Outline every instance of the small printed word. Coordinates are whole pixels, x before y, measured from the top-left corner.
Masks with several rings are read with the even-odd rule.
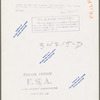
[[[81,77],[77,77],[72,83],[72,84],[69,88],[69,89],[73,87],[73,88],[77,86],[83,79],[84,81],[84,76],[87,74],[83,74]]]
[[[47,54],[42,57],[44,59],[38,64],[44,63],[49,59],[55,54],[54,51],[56,50],[55,48],[52,52],[48,52]]]
[[[93,6],[93,2],[90,0],[88,0],[90,10],[89,11],[89,15],[90,19],[93,19],[93,15],[94,11]]]
[[[28,25],[26,25],[28,21],[26,21],[23,26],[22,23],[17,29],[15,32],[16,32],[14,36],[13,37],[14,39],[17,35],[18,37],[22,32],[27,26]]]
[[[61,42],[53,42],[53,41],[49,43],[40,43],[40,49],[42,49],[46,47],[56,47],[60,46],[60,47],[64,46],[67,47],[74,46],[75,50],[76,49],[82,46],[83,44],[83,43],[78,41],[74,43],[75,42],[69,41],[65,42],[67,41]]]

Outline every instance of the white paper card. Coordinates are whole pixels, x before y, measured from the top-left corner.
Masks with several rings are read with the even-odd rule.
[[[98,26],[99,28],[98,19],[98,0],[1,0],[2,6],[2,35],[1,33],[2,41],[2,100],[98,100],[99,98],[99,45],[98,47],[99,41],[99,31]]]

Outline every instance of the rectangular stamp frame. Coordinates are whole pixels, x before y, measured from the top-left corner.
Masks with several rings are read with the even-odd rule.
[[[80,31],[80,16],[78,15],[68,15],[64,16],[48,16],[36,17],[32,17],[31,20],[32,33],[47,33],[48,32],[48,33],[59,32],[67,32]],[[34,32],[33,29],[34,31],[33,26],[33,19],[38,18],[36,19],[41,18],[56,18],[63,17],[61,18],[66,17],[71,17],[69,16],[73,17],[74,17],[74,16],[78,18],[78,29],[74,30],[61,31],[37,31]]]

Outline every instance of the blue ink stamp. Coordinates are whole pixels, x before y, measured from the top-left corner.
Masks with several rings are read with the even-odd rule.
[[[49,52],[42,57],[43,58],[41,62],[38,64],[44,63],[49,59],[55,54],[55,50],[57,49],[52,50],[54,51]]]
[[[16,32],[14,36],[12,37],[15,38],[17,36],[19,36],[27,26],[27,22],[29,21],[26,21],[22,26],[22,24],[17,28],[15,32]]]
[[[69,88],[69,89],[73,87],[73,88],[77,86],[83,79],[84,81],[84,76],[87,74],[83,74],[80,78],[79,75],[72,83],[72,84]]]

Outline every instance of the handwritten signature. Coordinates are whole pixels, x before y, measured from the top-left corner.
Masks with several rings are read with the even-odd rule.
[[[67,47],[74,46],[75,50],[76,49],[82,46],[83,44],[83,43],[78,41],[76,42],[69,41],[57,42],[52,41],[48,43],[42,43],[44,42],[40,43],[40,49],[44,49],[46,47],[55,47],[53,46],[57,47],[60,46],[60,47],[64,46]]]

